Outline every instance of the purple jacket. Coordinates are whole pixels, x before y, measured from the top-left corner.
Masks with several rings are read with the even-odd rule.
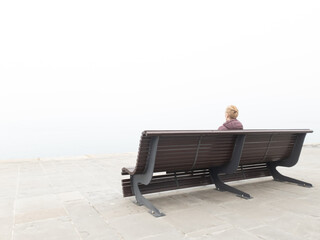
[[[232,119],[227,121],[224,124],[218,128],[218,130],[243,130],[243,126],[241,122],[236,119]]]

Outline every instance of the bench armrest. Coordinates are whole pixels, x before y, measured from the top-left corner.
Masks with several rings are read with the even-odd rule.
[[[132,175],[136,172],[134,170],[136,169],[134,167],[126,168],[125,167],[123,168],[122,169],[121,175]]]

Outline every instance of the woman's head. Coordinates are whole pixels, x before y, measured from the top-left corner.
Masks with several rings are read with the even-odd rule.
[[[228,118],[231,119],[236,119],[238,117],[239,113],[239,112],[236,106],[232,105],[229,105],[226,109],[226,113],[225,113],[227,120]]]

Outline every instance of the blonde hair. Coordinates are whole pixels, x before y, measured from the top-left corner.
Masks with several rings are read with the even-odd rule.
[[[239,113],[239,112],[236,106],[232,105],[229,105],[226,109],[226,113],[227,113],[229,118],[232,119],[236,119],[238,117]]]

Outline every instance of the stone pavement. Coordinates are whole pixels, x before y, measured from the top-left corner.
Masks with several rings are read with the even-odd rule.
[[[145,195],[167,216],[156,218],[149,214],[146,208],[137,206],[132,203],[133,198],[123,198],[121,191],[121,167],[134,166],[137,155],[133,153],[121,154],[112,154],[101,156],[86,156],[70,158],[41,159],[14,161],[0,161],[0,240],[70,240],[137,239],[149,240],[164,239],[248,239],[320,239],[320,158],[320,145],[315,146],[304,146],[300,159],[297,165],[291,168],[279,168],[280,172],[292,177],[307,181],[313,184],[314,188],[305,188],[293,184],[276,182],[269,177],[238,182],[230,184],[251,194],[255,198],[248,200],[241,199],[228,192],[220,192],[213,190],[213,186],[209,186],[162,193]]]

